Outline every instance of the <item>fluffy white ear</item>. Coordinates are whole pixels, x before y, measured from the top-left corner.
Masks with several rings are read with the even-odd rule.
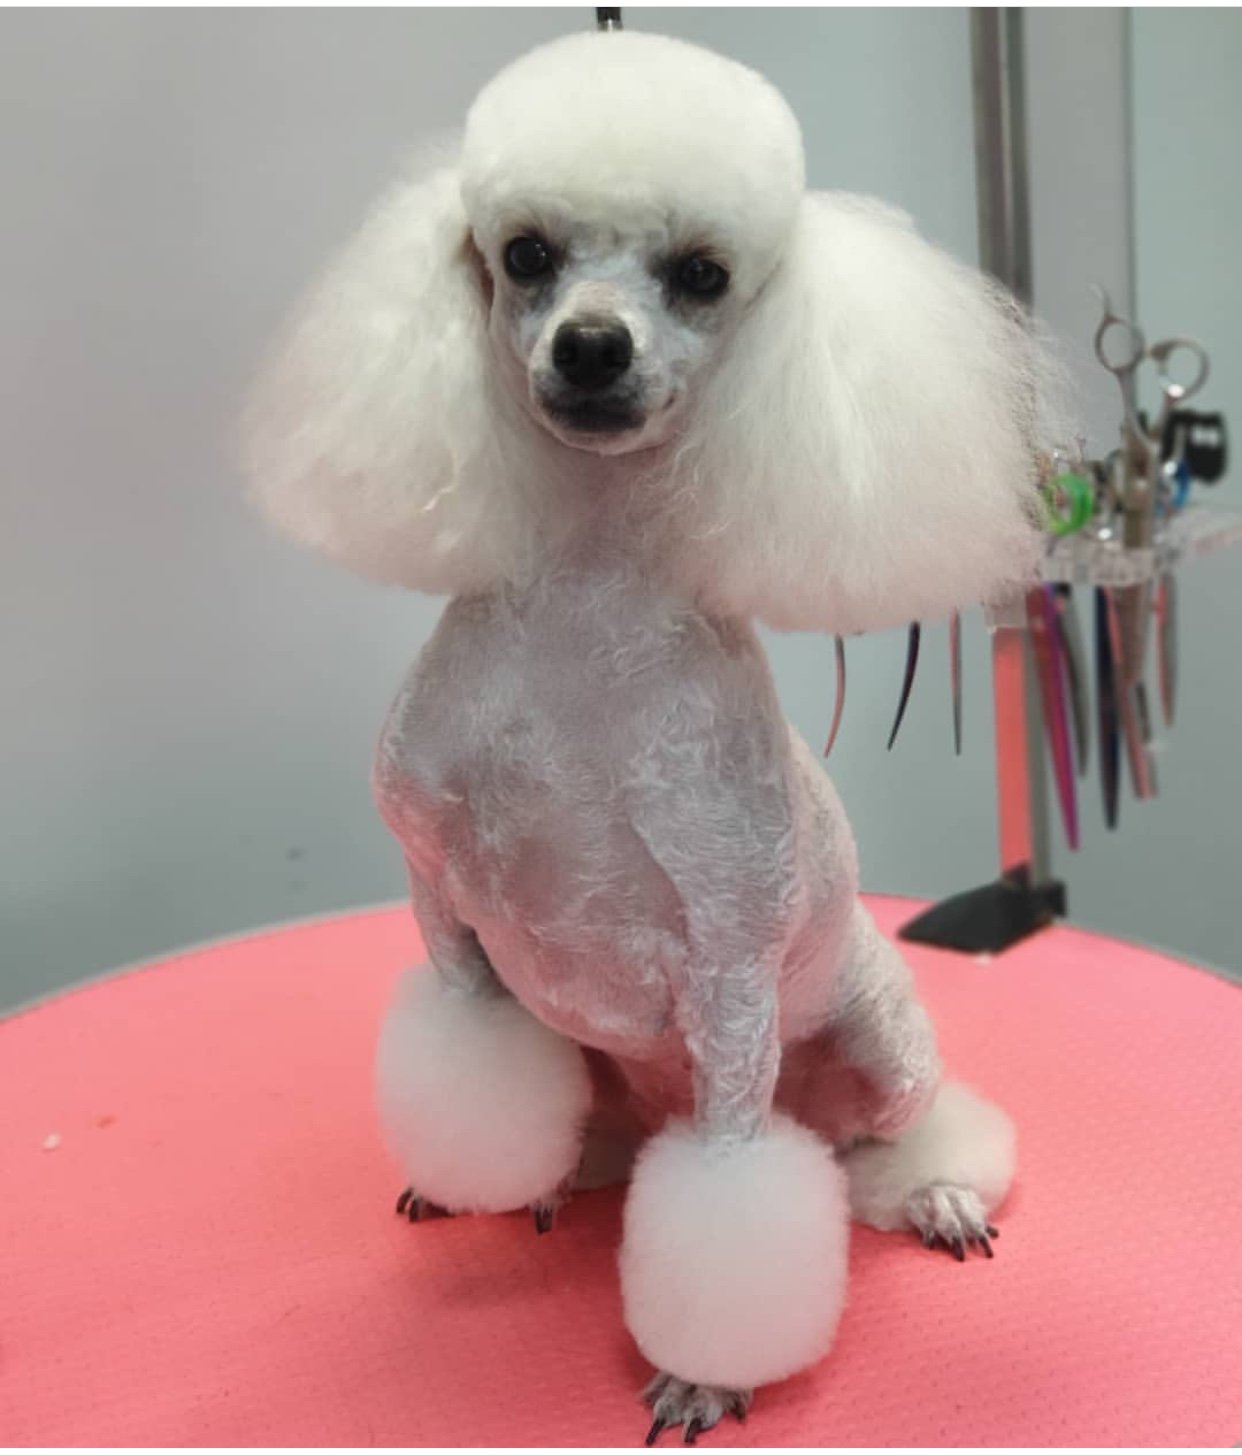
[[[1040,420],[1051,397],[1060,398],[1057,367],[1016,303],[1001,289],[920,238],[905,216],[866,199],[840,194],[807,194],[790,253],[754,304],[700,403],[675,467],[677,495],[685,510],[679,571],[715,609],[758,616],[776,627],[852,632],[927,618],[995,595],[1033,573],[1039,550],[1036,483],[1040,435],[1064,439],[1059,423]]]
[[[245,456],[259,504],[283,531],[365,575],[433,592],[456,592],[485,584],[507,569],[530,535],[529,513],[517,497],[523,472],[504,467],[503,418],[492,406],[486,342],[488,281],[471,242],[455,167],[440,165],[393,188],[304,303],[259,378],[245,420]]]

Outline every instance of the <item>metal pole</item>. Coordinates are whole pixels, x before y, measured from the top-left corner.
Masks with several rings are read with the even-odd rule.
[[[1029,306],[1032,300],[1032,279],[1023,64],[1023,9],[972,8],[971,29],[980,264]],[[1041,725],[1026,627],[1000,624],[993,631],[993,689],[996,736],[1000,864],[1003,879],[1039,886],[1050,877],[1050,855],[1046,773],[1041,737]]]

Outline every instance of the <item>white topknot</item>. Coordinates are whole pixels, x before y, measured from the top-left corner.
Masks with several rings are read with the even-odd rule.
[[[578,217],[633,219],[647,209],[663,215],[673,201],[680,216],[729,220],[748,242],[735,283],[751,292],[766,277],[787,241],[805,185],[805,164],[799,124],[782,96],[761,75],[733,61],[681,41],[630,31],[573,35],[542,46],[509,65],[481,92],[468,115],[462,157],[463,194],[469,219],[481,240],[492,242],[517,209],[565,210]]]

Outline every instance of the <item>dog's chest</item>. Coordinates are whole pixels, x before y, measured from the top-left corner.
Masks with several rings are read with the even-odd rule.
[[[756,645],[688,610],[653,598],[623,577],[606,574],[562,577],[530,590],[453,602],[394,706],[380,743],[376,781],[381,807],[418,872],[441,886],[459,917],[475,929],[501,976],[518,995],[584,1039],[614,1049],[608,1026],[649,1039],[663,1034],[669,1023],[668,969],[684,948],[684,917],[680,897],[652,851],[650,824],[635,825],[635,794],[651,795],[651,777],[677,782],[680,765],[662,758],[667,724],[692,694],[709,724],[720,714],[769,713],[766,670]]]

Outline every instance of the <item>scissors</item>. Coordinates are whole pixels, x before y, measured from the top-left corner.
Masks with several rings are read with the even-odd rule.
[[[1117,718],[1117,702],[1113,652],[1113,603],[1104,588],[1098,587],[1095,592],[1095,636],[1097,679],[1097,705],[1100,759],[1100,778],[1104,804],[1105,821],[1108,829],[1115,829],[1118,821],[1119,793],[1119,763],[1120,743]]]
[[[1123,402],[1125,442],[1135,451],[1134,463],[1142,469],[1145,484],[1157,481],[1162,461],[1162,445],[1173,413],[1179,404],[1197,394],[1206,382],[1209,370],[1208,354],[1196,340],[1179,336],[1148,345],[1141,330],[1131,321],[1114,312],[1105,289],[1096,288],[1104,312],[1093,339],[1097,361],[1117,378]],[[1137,371],[1147,360],[1156,364],[1161,392],[1161,406],[1153,422],[1140,417],[1137,402]],[[1180,351],[1194,361],[1194,373],[1189,383],[1179,383],[1172,377],[1171,366]]]
[[[1114,311],[1106,291],[1097,289],[1103,312],[1093,340],[1097,361],[1117,378],[1123,405],[1122,447],[1117,465],[1117,493],[1122,519],[1122,542],[1127,549],[1148,549],[1153,545],[1157,503],[1168,494],[1162,447],[1175,408],[1201,390],[1210,372],[1207,353],[1197,341],[1180,336],[1149,344],[1137,325]],[[1151,603],[1151,586],[1144,583],[1116,589],[1116,637],[1113,667],[1116,680],[1117,705],[1136,793],[1141,799],[1155,792],[1154,770],[1148,752],[1149,718],[1143,677]],[[1156,365],[1161,398],[1155,417],[1149,420],[1138,413],[1137,372],[1146,361]],[[1192,361],[1192,376],[1185,384],[1173,379],[1173,362],[1180,357]],[[1167,646],[1166,634],[1162,634],[1162,646]]]
[[[1123,521],[1123,544],[1129,548],[1146,548],[1152,544],[1156,506],[1164,479],[1164,443],[1175,409],[1202,389],[1208,377],[1209,361],[1206,351],[1193,338],[1175,337],[1149,345],[1139,327],[1113,310],[1106,291],[1097,289],[1104,312],[1094,336],[1094,350],[1099,363],[1117,378],[1123,405],[1122,447],[1117,488]],[[1144,361],[1156,364],[1162,402],[1153,420],[1140,414],[1137,401],[1137,373]],[[1193,374],[1188,383],[1178,383],[1172,376],[1172,364],[1179,354],[1193,360]],[[1132,650],[1140,645],[1133,628],[1124,644],[1131,659],[1140,654]]]
[[[1067,842],[1074,851],[1079,847],[1077,803],[1066,697],[1067,685],[1072,690],[1074,674],[1065,659],[1061,609],[1056,587],[1048,582],[1030,589],[1027,596],[1028,622],[1042,703],[1044,724]]]

